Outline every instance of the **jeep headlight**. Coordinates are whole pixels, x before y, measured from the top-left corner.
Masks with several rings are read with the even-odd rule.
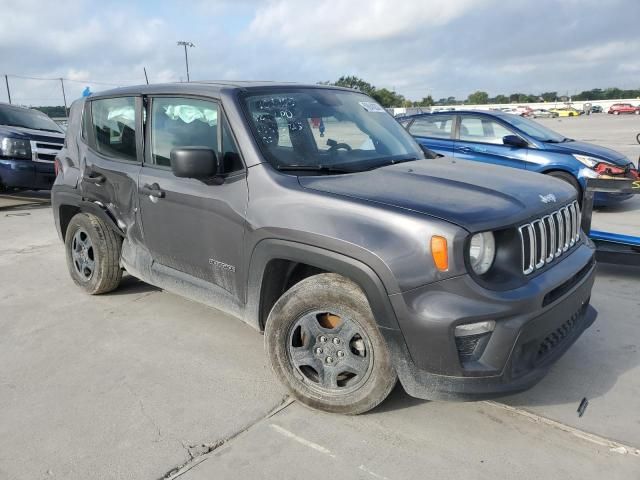
[[[31,159],[32,154],[29,140],[19,139],[7,137],[0,137],[0,156],[8,158]]]
[[[469,245],[469,258],[472,269],[476,274],[481,275],[487,272],[492,265],[495,258],[496,249],[495,246],[495,238],[493,232],[481,232],[473,235]]]
[[[591,156],[585,155],[576,154],[572,154],[573,157],[584,165],[591,169],[595,167],[598,163],[608,163],[608,162]]]

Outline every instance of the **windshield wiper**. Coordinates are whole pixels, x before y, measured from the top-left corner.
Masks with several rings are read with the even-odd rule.
[[[570,142],[576,141],[574,139],[568,138],[564,138],[561,143]]]
[[[355,173],[359,170],[346,169],[344,168],[325,165],[280,165],[276,167],[279,171],[312,171],[334,173]]]

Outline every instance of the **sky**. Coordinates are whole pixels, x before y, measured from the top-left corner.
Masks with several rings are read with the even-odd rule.
[[[69,104],[88,85],[93,92],[120,86],[144,83],[144,66],[152,83],[186,81],[183,49],[175,44],[182,39],[196,45],[188,51],[191,80],[268,80],[312,83],[335,80],[343,75],[356,75],[380,88],[392,89],[414,101],[431,94],[435,99],[452,96],[462,99],[478,89],[491,94],[557,92],[568,95],[592,88],[640,88],[640,28],[640,1],[636,0],[184,0],[127,0],[0,0],[0,11],[4,11],[0,40],[0,74],[8,74],[13,102],[26,105],[62,105],[60,81],[33,80],[15,77],[63,78]],[[0,82],[0,101],[7,101],[6,89]]]

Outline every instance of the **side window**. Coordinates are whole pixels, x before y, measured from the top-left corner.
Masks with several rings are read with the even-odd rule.
[[[170,153],[173,148],[188,146],[197,146],[211,148],[218,153],[218,105],[214,102],[185,98],[177,98],[157,97],[153,99],[151,113],[151,152],[152,162],[158,166],[170,167]]]
[[[454,117],[453,115],[438,115],[436,116],[429,116],[417,118],[410,126],[409,131],[412,135],[418,136],[450,139],[451,135]]]
[[[136,161],[135,110],[135,97],[124,97],[122,98],[114,98],[92,101],[91,109],[92,125],[94,132],[97,151],[105,155],[121,160]]]
[[[497,122],[490,119],[475,117],[462,117],[460,125],[460,140],[465,141],[477,142],[495,144],[503,144],[503,136],[510,135],[514,133]]]
[[[89,107],[89,102],[85,102],[83,110],[81,116],[81,137],[85,142],[86,143],[88,139],[87,130],[88,117]]]
[[[226,118],[224,118],[222,124],[222,162],[221,160],[223,174],[232,173],[243,169],[243,164],[235,141]]]

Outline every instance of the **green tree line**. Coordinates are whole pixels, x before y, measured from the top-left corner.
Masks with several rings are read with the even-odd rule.
[[[435,105],[468,104],[500,104],[546,102],[568,101],[570,97],[572,101],[601,100],[628,98],[640,98],[640,89],[627,89],[613,88],[601,89],[597,88],[584,91],[572,96],[563,95],[556,91],[545,92],[538,94],[522,93],[500,94],[492,97],[485,91],[476,91],[472,93],[465,99],[460,100],[451,96],[434,101],[431,95],[425,95],[421,100],[411,101],[395,91],[384,88],[378,88],[363,79],[356,76],[341,76],[336,82],[319,82],[322,84],[340,86],[355,89],[369,95],[378,101],[383,107],[427,107]]]

